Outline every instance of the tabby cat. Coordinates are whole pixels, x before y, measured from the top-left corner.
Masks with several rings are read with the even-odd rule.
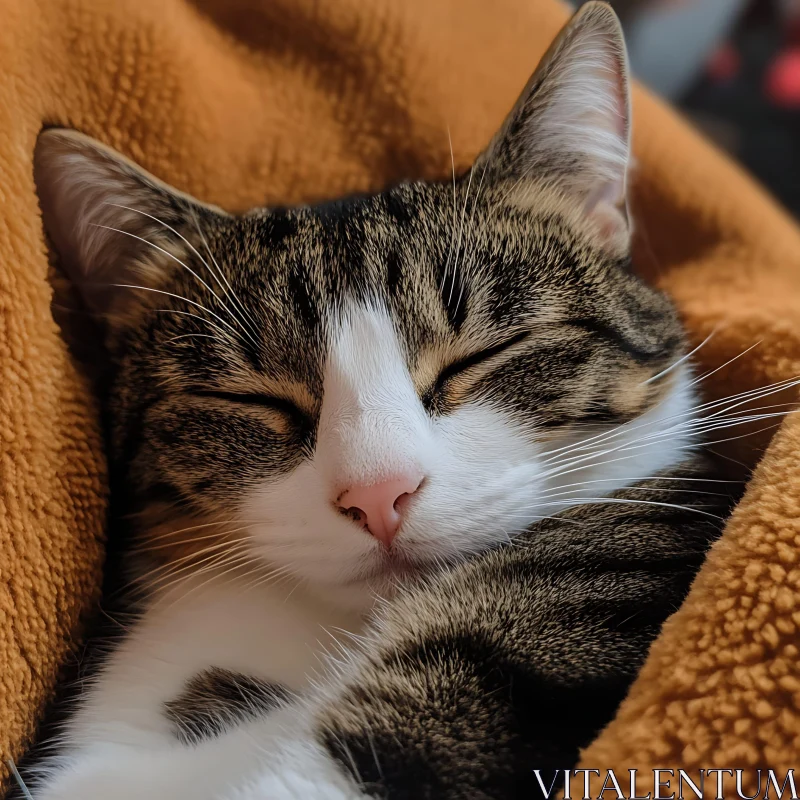
[[[61,734],[59,750],[32,779],[35,800],[338,800],[364,798],[463,800],[541,796],[533,771],[568,768],[616,710],[664,619],[679,606],[727,507],[712,487],[700,446],[700,416],[681,326],[669,300],[631,273],[626,188],[629,159],[629,91],[625,49],[617,19],[606,4],[583,5],[551,47],[497,134],[468,173],[451,181],[405,183],[378,194],[295,208],[262,208],[235,216],[179,193],[100,144],[72,131],[45,130],[36,146],[35,171],[45,226],[64,269],[104,328],[113,488],[131,531],[126,559],[134,617],[84,691]]]

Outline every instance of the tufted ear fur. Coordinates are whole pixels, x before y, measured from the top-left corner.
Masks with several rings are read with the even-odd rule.
[[[40,134],[34,156],[34,173],[45,227],[56,249],[61,265],[82,296],[88,309],[111,322],[124,317],[149,289],[156,289],[170,270],[177,268],[191,246],[187,241],[197,229],[196,220],[206,215],[223,213],[174,190],[117,153],[85,135],[70,130],[50,129]],[[131,286],[148,287],[144,290],[130,290]]]
[[[546,182],[578,204],[582,212],[596,223],[598,231],[610,246],[627,241],[629,235],[626,208],[626,181],[630,155],[629,80],[625,45],[619,21],[610,6],[602,2],[589,2],[579,10],[561,32],[545,55],[500,129],[476,165],[487,169],[487,179],[514,181],[523,195],[527,178]]]

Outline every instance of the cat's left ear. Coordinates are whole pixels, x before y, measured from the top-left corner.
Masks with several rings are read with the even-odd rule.
[[[628,65],[623,35],[618,18],[610,6],[603,2],[588,2],[572,17],[546,53],[511,112],[485,152],[478,159],[475,170],[487,169],[487,179],[515,181],[523,194],[527,178],[547,182],[577,204],[582,213],[595,222],[602,238],[609,245],[627,246],[629,236],[626,203],[627,176],[630,157],[630,112]]]
[[[82,296],[87,309],[113,326],[129,322],[133,312],[153,301],[163,289],[162,285],[174,270],[186,268],[185,261],[192,251],[203,259],[190,240],[196,240],[200,230],[198,221],[226,216],[222,210],[204,204],[166,185],[105,145],[75,131],[50,128],[39,135],[34,154],[34,175],[45,227],[58,253],[61,267]]]

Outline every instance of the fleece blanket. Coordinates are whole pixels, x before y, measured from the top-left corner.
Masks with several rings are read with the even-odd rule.
[[[552,0],[172,0],[0,0],[0,520],[0,771],[29,744],[63,665],[77,656],[82,626],[100,588],[107,496],[100,420],[87,383],[71,359],[51,315],[48,259],[32,176],[33,145],[43,124],[73,126],[115,147],[158,176],[200,198],[233,210],[266,203],[294,203],[382,187],[404,177],[440,177],[450,174],[449,130],[457,169],[466,167],[500,122],[568,11]],[[715,546],[683,607],[671,618],[616,719],[584,753],[584,766],[599,769],[771,767],[786,772],[800,751],[800,475],[800,417],[787,417],[775,434],[743,439],[726,450],[725,457],[758,468],[721,541]],[[713,370],[757,342],[758,346],[703,383],[716,398],[800,374],[800,236],[795,226],[757,186],[654,99],[638,88],[634,94],[636,172],[637,267],[675,296],[695,343],[717,333],[696,355],[702,371]]]

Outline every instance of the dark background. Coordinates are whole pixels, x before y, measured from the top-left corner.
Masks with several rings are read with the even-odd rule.
[[[800,0],[610,0],[623,21],[628,40],[633,72],[639,79],[680,108],[702,130],[754,174],[794,215],[800,215]]]

